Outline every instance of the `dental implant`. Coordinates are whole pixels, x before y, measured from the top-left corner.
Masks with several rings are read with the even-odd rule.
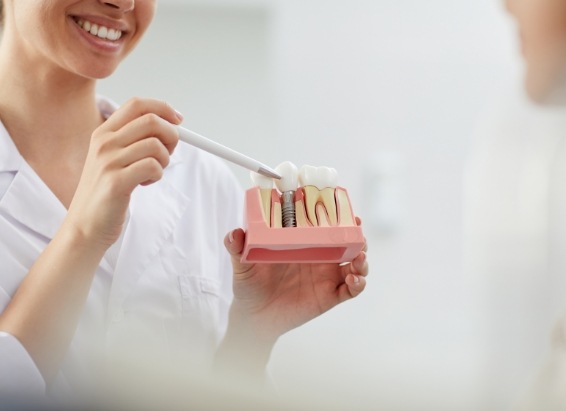
[[[285,228],[297,227],[295,203],[295,193],[298,187],[298,169],[296,165],[291,162],[285,162],[276,167],[276,172],[283,177],[279,180],[276,180],[276,185],[278,189],[282,194],[281,198],[282,200],[282,226]]]

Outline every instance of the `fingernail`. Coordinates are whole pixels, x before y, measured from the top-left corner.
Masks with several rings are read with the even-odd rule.
[[[354,275],[354,282],[355,284],[359,284],[360,282],[360,280],[359,276]]]
[[[232,243],[234,242],[234,231],[231,231],[229,234],[229,242]]]
[[[182,122],[184,119],[184,117],[179,111],[175,110],[176,115],[179,121]]]

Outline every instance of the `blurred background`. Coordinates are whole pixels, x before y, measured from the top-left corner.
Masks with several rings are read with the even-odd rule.
[[[188,127],[276,167],[282,161],[337,167],[341,184],[350,190],[355,211],[364,219],[364,229],[370,244],[371,280],[365,294],[282,338],[273,355],[269,371],[281,396],[320,410],[503,410],[518,402],[534,379],[547,351],[551,329],[562,308],[560,290],[565,284],[560,275],[548,272],[548,180],[566,116],[560,111],[544,112],[527,104],[521,92],[521,65],[513,25],[499,0],[160,0],[157,19],[143,43],[114,76],[101,84],[99,92],[121,103],[135,95],[165,99],[185,115]],[[247,171],[233,168],[245,189],[250,185]]]

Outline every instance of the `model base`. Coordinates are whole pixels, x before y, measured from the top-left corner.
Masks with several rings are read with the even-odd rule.
[[[246,240],[241,262],[246,263],[345,263],[350,262],[358,256],[365,246],[365,239],[361,227],[357,226],[334,226],[279,228],[273,228],[268,225],[262,209],[262,195],[258,187],[247,190],[245,201],[245,218]],[[346,190],[340,189],[342,194],[349,200]],[[347,220],[355,221],[353,215]],[[347,208],[351,211],[351,207]]]

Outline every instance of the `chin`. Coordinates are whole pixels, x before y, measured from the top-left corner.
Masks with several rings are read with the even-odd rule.
[[[561,82],[554,76],[547,75],[543,76],[537,76],[528,72],[525,78],[525,90],[527,95],[532,102],[538,105],[545,106],[566,106],[566,89],[565,84],[560,84]]]
[[[107,78],[112,75],[115,71],[117,67],[110,67],[106,66],[98,67],[93,66],[89,67],[81,67],[74,72],[82,77],[94,80],[101,80]]]

